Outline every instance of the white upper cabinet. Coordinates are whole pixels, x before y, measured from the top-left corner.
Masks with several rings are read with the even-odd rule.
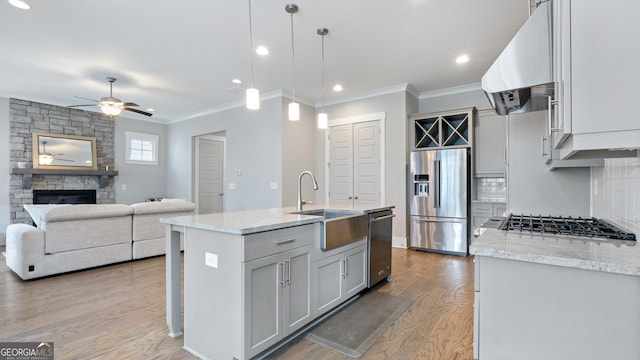
[[[475,164],[474,171],[474,176],[479,177],[503,177],[505,173],[506,149],[506,116],[497,115],[494,110],[478,110],[477,117],[474,126],[474,152],[473,150]]]
[[[599,1],[593,0],[553,0],[554,76],[556,91],[555,106],[551,109],[550,126],[552,133],[552,144],[560,151],[560,159],[604,158],[636,155],[640,145],[640,118],[636,108],[640,93],[640,68],[637,63],[640,52],[636,16],[640,11],[640,2],[624,0]]]

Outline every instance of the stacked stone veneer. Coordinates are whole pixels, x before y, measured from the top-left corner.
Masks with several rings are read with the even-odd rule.
[[[114,119],[97,113],[16,99],[10,99],[10,167],[17,167],[17,163],[21,161],[32,163],[32,132],[36,131],[50,133],[96,137],[97,163],[98,169],[114,164]],[[31,217],[23,210],[23,204],[33,204],[33,190],[54,190],[58,189],[69,190],[77,190],[96,189],[97,204],[115,203],[113,180],[110,176],[106,188],[99,188],[98,176],[33,175],[32,180],[32,189],[22,189],[22,175],[11,175],[10,186],[10,218],[12,223],[31,223]]]

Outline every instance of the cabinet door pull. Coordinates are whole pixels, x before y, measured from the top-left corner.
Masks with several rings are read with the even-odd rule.
[[[345,261],[345,278],[348,277],[349,273],[349,258],[346,258]]]
[[[275,241],[276,245],[281,245],[293,242],[297,239],[295,238],[291,238],[289,239],[279,240]]]
[[[541,147],[541,157],[544,157],[548,154],[546,153],[545,152],[545,141],[547,141],[547,139],[543,136],[542,135],[540,139]]]
[[[284,261],[280,262],[278,262],[278,266],[281,266],[281,276],[279,281],[283,288],[284,286],[285,288],[285,268]]]
[[[290,285],[291,283],[291,271],[290,258],[285,260],[284,260],[283,264],[286,265],[286,283]]]
[[[554,100],[550,95],[548,98],[548,121],[549,133],[549,137],[551,137],[552,133],[561,130],[560,128],[554,128],[552,123],[553,111],[553,107],[559,103],[559,101],[558,100]]]
[[[346,259],[343,259],[341,260],[342,264],[342,277],[345,278],[347,277],[346,270]]]

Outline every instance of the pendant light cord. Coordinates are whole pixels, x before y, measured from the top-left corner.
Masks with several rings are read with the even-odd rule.
[[[322,42],[321,60],[322,74],[322,113],[324,113],[325,95],[325,50],[324,41],[325,33],[323,32],[321,36]]]
[[[251,87],[254,88],[254,57],[253,53],[254,53],[252,29],[252,11],[251,0],[249,0],[249,25],[251,56]]]
[[[293,79],[292,88],[292,101],[295,102],[295,86],[296,82],[295,73],[295,57],[294,36],[294,31],[293,16],[294,12],[293,11],[290,13],[291,25],[291,39],[292,61],[292,81]]]

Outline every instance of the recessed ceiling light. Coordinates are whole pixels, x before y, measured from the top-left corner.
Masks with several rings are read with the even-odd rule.
[[[31,8],[26,2],[19,0],[8,0],[9,3],[15,7],[22,9],[27,10]]]
[[[461,55],[456,59],[456,63],[461,64],[465,63],[469,61],[469,56],[467,55]]]
[[[242,82],[242,80],[236,78],[232,80],[232,83],[237,84],[241,84]]]
[[[264,56],[269,54],[269,50],[264,46],[258,46],[256,49],[256,54]]]
[[[149,109],[145,109],[150,112],[154,112],[156,110],[152,108],[147,108]]]
[[[342,85],[338,84],[337,84],[333,87],[333,91],[338,92],[342,91],[343,89]]]

